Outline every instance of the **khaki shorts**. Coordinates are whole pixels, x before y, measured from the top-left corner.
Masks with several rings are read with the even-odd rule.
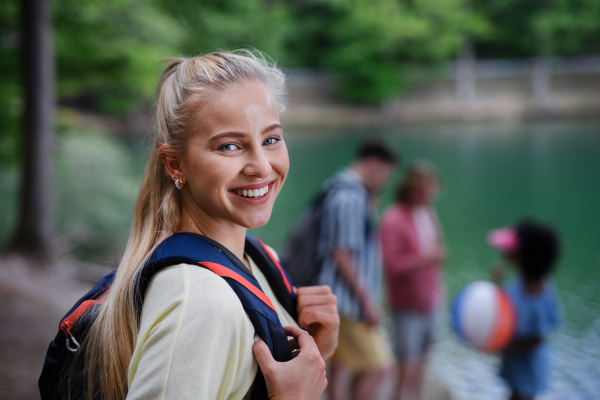
[[[387,339],[379,327],[371,327],[364,322],[348,320],[342,317],[340,320],[340,329],[338,346],[332,358],[332,362],[338,364],[342,364],[351,370],[354,374],[388,367],[393,364],[392,350]]]

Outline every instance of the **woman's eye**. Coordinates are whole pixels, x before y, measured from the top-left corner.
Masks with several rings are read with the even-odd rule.
[[[220,145],[218,149],[221,150],[229,151],[236,150],[239,148],[236,144],[230,143]]]
[[[263,145],[269,145],[274,144],[280,140],[280,139],[275,137],[271,137],[269,138],[263,142]]]

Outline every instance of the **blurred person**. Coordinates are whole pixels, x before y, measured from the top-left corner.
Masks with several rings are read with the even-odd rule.
[[[360,146],[354,163],[325,182],[321,190],[324,194],[321,215],[321,224],[316,246],[321,262],[317,283],[329,286],[336,297],[340,316],[339,344],[332,358],[330,377],[329,393],[332,400],[347,399],[348,381],[351,380],[351,398],[357,400],[374,398],[381,385],[392,362],[388,343],[379,327],[380,317],[378,296],[382,288],[382,278],[380,244],[377,236],[375,198],[385,184],[397,162],[397,155],[386,143],[378,141],[367,141]]]
[[[542,223],[531,220],[523,220],[513,228],[502,228],[490,232],[488,239],[490,244],[501,251],[507,263],[504,267],[498,267],[492,271],[492,277],[498,283],[502,282],[508,265],[518,270],[518,277],[507,286],[507,292],[515,307],[517,316],[515,337],[501,355],[500,377],[507,383],[511,391],[510,400],[532,400],[539,394],[548,389],[550,376],[551,354],[547,335],[559,325],[559,309],[557,296],[550,279],[559,255],[560,245],[558,236],[552,228]]]
[[[298,288],[298,323],[293,319],[279,302],[265,277],[245,250],[246,230],[267,224],[275,201],[287,177],[289,160],[278,113],[283,109],[284,74],[257,52],[241,51],[233,53],[214,53],[191,58],[172,58],[162,74],[157,93],[156,110],[157,131],[137,201],[131,234],[114,281],[92,326],[87,344],[85,370],[89,386],[100,392],[88,392],[89,398],[112,399],[244,399],[250,396],[259,366],[264,375],[270,398],[318,399],[327,385],[324,360],[332,355],[337,343],[339,319],[334,297],[327,287]],[[255,340],[255,328],[233,289],[218,275],[197,265],[179,264],[163,269],[152,278],[144,299],[141,318],[137,321],[133,307],[139,270],[157,245],[174,234],[182,232],[209,238],[221,252],[227,252],[257,280],[272,304],[287,335],[295,337],[290,343],[296,357],[287,362],[276,362],[263,340]]]
[[[397,364],[397,384],[395,394],[395,399],[410,400],[420,399],[426,357],[435,338],[437,306],[439,301],[440,272],[445,256],[442,232],[437,216],[432,204],[437,195],[439,184],[439,177],[433,166],[426,162],[422,161],[411,166],[398,186],[396,197],[396,203],[387,210],[382,220],[381,235],[389,301],[394,329],[394,347]]]

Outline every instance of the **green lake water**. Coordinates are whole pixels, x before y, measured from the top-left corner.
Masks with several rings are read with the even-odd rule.
[[[488,278],[489,267],[500,259],[486,244],[485,235],[491,229],[515,223],[522,216],[532,216],[554,224],[562,237],[564,250],[554,279],[563,308],[563,323],[551,339],[554,351],[552,388],[540,399],[571,400],[600,398],[600,122],[540,122],[521,125],[458,125],[351,131],[291,131],[285,133],[291,164],[289,177],[276,203],[271,220],[266,226],[251,232],[278,249],[283,245],[287,232],[324,180],[352,161],[356,146],[366,137],[385,138],[402,153],[403,163],[380,198],[381,212],[390,204],[392,192],[405,166],[415,159],[427,159],[438,167],[443,180],[442,191],[436,205],[445,234],[449,255],[444,271],[446,295],[440,326],[440,340],[433,350],[429,366],[430,373],[463,400],[506,398],[506,389],[496,375],[497,357],[479,353],[460,344],[449,331],[446,311],[450,299],[467,283]],[[147,143],[129,142],[97,133],[70,132],[58,139],[57,171],[58,237],[62,253],[72,253],[87,260],[114,265],[126,239],[136,194],[145,162]],[[0,242],[6,243],[15,224],[17,170],[0,167]]]

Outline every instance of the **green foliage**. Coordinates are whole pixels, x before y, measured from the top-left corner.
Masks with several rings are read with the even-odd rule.
[[[193,55],[218,49],[254,47],[265,52],[287,67],[324,68],[334,75],[339,96],[347,101],[377,104],[404,91],[413,79],[407,70],[430,70],[453,58],[467,36],[475,42],[477,57],[528,57],[541,54],[557,55],[590,54],[600,52],[600,2],[595,0],[252,0],[72,0],[53,0],[52,4],[59,96],[63,104],[82,109],[114,115],[124,115],[148,105],[151,101],[161,65],[158,60],[172,55]],[[0,163],[14,164],[17,159],[18,119],[21,109],[19,49],[19,0],[0,1]]]
[[[474,8],[488,17],[493,28],[491,34],[477,43],[477,54],[486,57],[530,57],[539,55],[552,56],[564,56],[580,54],[591,54],[600,52],[600,3],[596,0],[476,0]]]
[[[56,165],[58,201],[58,222],[61,241],[79,256],[83,258],[114,254],[121,250],[114,247],[116,243],[125,243],[128,235],[136,196],[139,185],[140,170],[135,167],[132,151],[123,142],[100,131],[67,131],[58,140]]]
[[[308,54],[312,50],[321,56],[314,61],[319,65],[329,69],[337,76],[338,92],[345,100],[376,103],[401,92],[407,83],[402,73],[402,66],[417,63],[435,64],[452,58],[461,44],[465,34],[480,35],[488,30],[484,18],[461,6],[462,0],[419,0],[409,1],[387,0],[306,0],[291,3],[296,7],[295,15],[299,16],[297,29],[301,34],[297,37],[309,39],[303,42],[298,39],[294,44],[299,47],[301,54]],[[312,14],[317,10],[325,17],[320,21]],[[310,24],[303,26],[302,21],[306,13]]]
[[[290,22],[292,18],[285,3],[280,1],[246,0],[180,0],[176,2],[165,0],[153,0],[153,4],[157,7],[160,12],[173,18],[186,33],[181,42],[179,48],[184,55],[193,55],[218,50],[227,50],[245,47],[255,47],[268,54],[275,59],[281,58],[284,52],[284,43],[287,37],[293,33],[290,29]]]
[[[143,1],[133,0],[55,0],[53,9],[55,29],[58,79],[58,93],[63,98],[86,98],[90,100],[86,106],[114,115],[125,114],[150,101],[160,67],[158,60],[172,55],[177,52],[177,47],[185,33],[175,21]]]

